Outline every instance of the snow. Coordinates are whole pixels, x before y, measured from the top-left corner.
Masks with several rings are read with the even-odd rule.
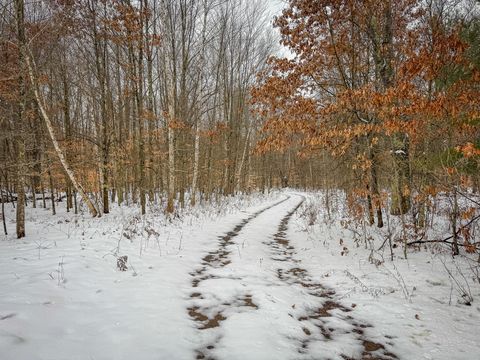
[[[227,359],[343,359],[347,358],[412,359],[480,359],[478,336],[480,288],[473,282],[468,264],[459,257],[454,260],[446,253],[421,251],[408,253],[408,260],[402,258],[402,249],[396,248],[393,262],[387,253],[374,252],[340,224],[341,216],[329,221],[322,206],[316,208],[316,221],[310,225],[303,214],[323,201],[320,194],[287,191],[228,198],[214,204],[184,210],[178,218],[168,219],[155,207],[143,218],[135,207],[113,207],[111,214],[93,220],[86,214],[75,215],[63,212],[63,206],[58,206],[59,215],[53,216],[45,209],[27,209],[27,238],[17,241],[12,234],[0,240],[0,359],[185,359],[204,358]],[[474,300],[471,307],[462,304],[457,285],[446,274],[446,266],[461,284],[468,284]],[[14,209],[9,206],[6,211],[9,233],[14,234]],[[128,255],[127,272],[117,271],[117,256]],[[372,242],[381,243],[382,233],[369,229]]]

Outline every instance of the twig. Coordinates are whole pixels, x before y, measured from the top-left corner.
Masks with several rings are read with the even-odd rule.
[[[444,243],[453,244],[453,242],[447,241],[455,237],[452,235],[447,237],[442,240],[416,240],[406,244],[408,245],[406,246],[415,245],[413,244],[432,243]],[[473,218],[466,224],[462,226],[456,231],[455,235],[457,235],[464,229],[471,225],[472,223],[480,218],[480,215],[477,215],[477,216]],[[476,245],[480,244],[480,242],[475,243],[469,245]],[[463,244],[457,244],[460,246],[466,246]]]

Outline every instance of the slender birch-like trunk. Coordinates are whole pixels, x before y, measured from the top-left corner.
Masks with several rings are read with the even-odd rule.
[[[80,195],[87,206],[92,216],[95,217],[98,215],[98,211],[95,206],[82,187],[78,182],[63,153],[56,138],[51,120],[46,111],[38,89],[34,71],[34,63],[32,66],[33,58],[32,61],[27,53],[26,43],[22,43],[22,52],[23,52],[26,62],[29,78],[32,85],[34,95],[41,115],[44,121],[56,153],[62,166],[67,174],[75,189]]]

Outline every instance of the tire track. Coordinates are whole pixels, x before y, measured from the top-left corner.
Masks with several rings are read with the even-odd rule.
[[[220,276],[209,273],[213,270],[226,267],[231,263],[230,256],[232,252],[229,247],[234,244],[233,238],[239,235],[242,229],[250,222],[266,211],[281,204],[290,199],[290,196],[273,204],[254,213],[235,226],[232,231],[227,232],[226,234],[218,237],[219,242],[216,250],[210,252],[202,258],[201,265],[198,269],[190,274],[193,278],[191,284],[193,290],[190,296],[191,301],[205,299],[204,295],[198,288],[203,281],[211,279],[218,279],[225,278],[233,280],[241,280],[240,278]],[[208,306],[191,305],[187,310],[190,317],[197,325],[198,330],[206,330],[216,328],[221,326],[221,322],[227,319],[224,313],[226,309],[256,310],[258,307],[254,302],[251,294],[246,294],[232,299],[226,302],[221,302]],[[210,353],[221,338],[219,335],[214,341],[196,350],[196,359],[215,359]]]
[[[273,241],[266,243],[273,250],[272,259],[278,262],[280,266],[277,270],[277,276],[282,282],[303,288],[309,296],[323,300],[323,304],[319,307],[305,309],[304,314],[296,319],[299,323],[305,336],[300,342],[298,350],[299,354],[308,354],[310,344],[315,341],[332,341],[336,335],[345,334],[351,334],[362,345],[362,353],[360,358],[351,358],[343,354],[341,355],[344,360],[394,360],[399,359],[396,355],[386,350],[385,345],[373,341],[365,335],[365,329],[373,326],[355,319],[351,314],[356,306],[354,303],[350,308],[341,304],[335,299],[336,292],[313,280],[306,269],[299,266],[301,260],[295,259],[295,248],[291,246],[286,234],[289,222],[293,215],[306,200],[302,195],[302,199],[297,206],[282,219],[274,236]],[[344,324],[343,328],[351,329],[347,331],[337,328],[328,322],[330,317]],[[393,345],[390,341],[392,337],[386,336],[389,345]],[[293,265],[287,269],[288,264]]]

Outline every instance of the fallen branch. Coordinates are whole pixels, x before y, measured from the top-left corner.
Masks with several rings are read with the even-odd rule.
[[[454,235],[452,235],[447,237],[442,240],[436,239],[438,240],[417,240],[407,243],[407,246],[418,244],[433,243],[442,243],[453,244],[453,242],[448,240],[453,239]],[[455,235],[457,235],[464,229],[468,227],[474,222],[479,219],[480,219],[480,215],[477,215],[477,216],[471,219],[468,223],[463,226],[462,226],[456,231]],[[477,242],[472,244],[468,244],[468,245],[472,245],[479,246],[480,242]],[[465,246],[465,244],[457,244],[460,246]]]

